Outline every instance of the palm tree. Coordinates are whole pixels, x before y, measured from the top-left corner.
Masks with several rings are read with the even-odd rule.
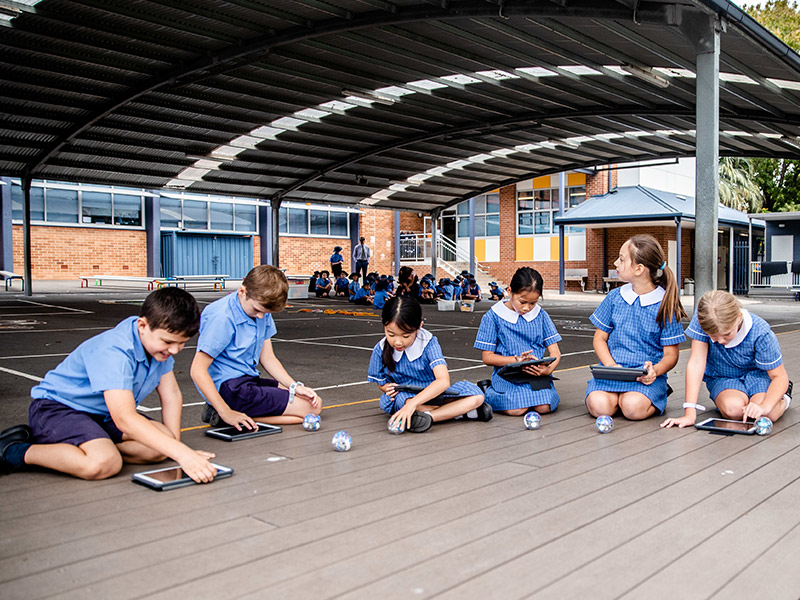
[[[755,166],[751,159],[738,157],[721,157],[719,163],[719,197],[720,203],[731,208],[745,212],[759,212],[764,202],[764,195],[756,180]]]

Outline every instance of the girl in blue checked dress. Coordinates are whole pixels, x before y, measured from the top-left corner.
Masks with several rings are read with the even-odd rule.
[[[615,262],[619,279],[628,283],[609,293],[590,318],[597,329],[594,335],[593,347],[601,363],[606,366],[639,367],[647,369],[647,373],[633,382],[626,382],[602,379],[589,380],[586,392],[586,405],[593,416],[614,415],[619,408],[626,418],[634,420],[646,419],[657,411],[662,415],[666,407],[668,387],[666,373],[676,366],[679,355],[678,345],[685,339],[680,319],[687,316],[680,302],[676,279],[666,264],[663,251],[657,240],[649,235],[636,235],[624,243]]]
[[[697,403],[701,381],[705,381],[711,398],[724,418],[745,420],[768,416],[773,422],[781,417],[791,402],[791,384],[782,361],[781,350],[776,337],[764,319],[745,310],[729,292],[717,290],[705,293],[698,303],[696,312],[686,332],[692,340],[691,354],[686,368],[686,399],[683,417],[665,419],[661,427],[684,427],[695,423],[697,411],[706,409]]]
[[[434,422],[462,417],[474,420],[487,421],[492,418],[491,408],[484,403],[484,397],[477,385],[467,381],[459,381],[451,385],[448,369],[439,344],[436,337],[422,327],[422,311],[419,302],[411,296],[397,296],[387,300],[382,311],[382,319],[385,336],[374,348],[369,366],[368,379],[378,384],[383,394],[380,399],[380,407],[391,416],[390,424],[402,423],[405,429],[417,433],[427,431]],[[399,385],[418,386],[424,389],[418,392],[399,391],[395,388]],[[441,396],[447,390],[448,396]]]
[[[508,364],[528,360],[545,358],[545,351],[556,360],[549,364],[525,367],[525,373],[536,376],[546,376],[552,374],[559,362],[561,356],[558,344],[561,338],[548,314],[538,305],[543,287],[542,277],[537,271],[529,267],[522,267],[516,271],[508,288],[509,297],[507,301],[500,300],[483,316],[473,347],[482,350],[483,363],[495,367],[491,381],[491,387],[486,390],[486,400],[494,410],[515,416],[524,414],[531,408],[540,413],[554,412],[560,400],[551,380],[545,389],[536,389],[529,383],[514,383],[506,380],[498,374],[499,369]]]

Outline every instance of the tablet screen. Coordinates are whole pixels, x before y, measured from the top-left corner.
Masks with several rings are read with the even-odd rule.
[[[720,429],[726,429],[736,431],[749,431],[755,427],[755,423],[751,422],[734,421],[721,419],[711,419],[701,424],[710,427],[714,427]]]
[[[146,476],[154,480],[162,483],[166,483],[183,479],[188,478],[188,475],[185,474],[180,467],[175,467],[173,468],[165,469],[146,473]]]
[[[220,428],[216,428],[214,431],[225,436],[236,437],[256,433],[256,431],[263,432],[272,431],[276,429],[281,429],[280,427],[261,423],[257,423],[258,429],[256,430],[249,429],[243,426],[241,430],[237,430],[234,426]]]

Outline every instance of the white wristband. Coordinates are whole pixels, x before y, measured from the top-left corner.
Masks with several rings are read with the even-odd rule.
[[[693,408],[699,411],[706,411],[705,407],[699,404],[687,402],[683,402],[683,407],[684,409],[689,408]]]
[[[290,385],[289,390],[289,396],[288,403],[292,403],[294,399],[296,394],[296,390],[298,386],[302,386],[304,385],[301,381],[296,381]]]

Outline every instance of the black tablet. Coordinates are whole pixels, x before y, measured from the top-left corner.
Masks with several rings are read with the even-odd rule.
[[[517,362],[508,364],[500,368],[497,372],[499,376],[508,381],[514,383],[523,383],[537,385],[532,389],[544,389],[550,386],[551,381],[555,379],[550,376],[536,376],[525,372],[524,368],[529,366],[546,365],[555,361],[555,357],[546,357],[546,358]]]
[[[205,430],[205,435],[227,441],[235,441],[279,433],[283,431],[281,426],[261,423],[255,423],[259,427],[253,431],[243,426],[241,431],[232,426],[214,428]]]
[[[642,376],[647,374],[647,369],[640,368],[611,367],[600,365],[591,365],[590,367],[592,374],[595,379],[602,379],[620,381],[631,382],[636,381],[638,377]]]
[[[404,385],[396,385],[395,387],[396,391],[412,393],[416,394],[421,392],[428,386]],[[453,390],[448,389],[443,392],[440,396],[450,396],[454,397],[462,395]]]
[[[185,486],[194,485],[196,482],[183,472],[181,467],[169,467],[165,468],[133,474],[131,478],[134,482],[145,486],[157,491],[163,491]],[[218,470],[214,480],[230,477],[234,472],[232,468],[226,467],[213,463],[211,464]]]
[[[756,433],[756,426],[755,422],[751,421],[744,422],[740,420],[731,420],[715,418],[710,418],[694,425],[697,429],[730,435],[735,434],[752,435]]]

